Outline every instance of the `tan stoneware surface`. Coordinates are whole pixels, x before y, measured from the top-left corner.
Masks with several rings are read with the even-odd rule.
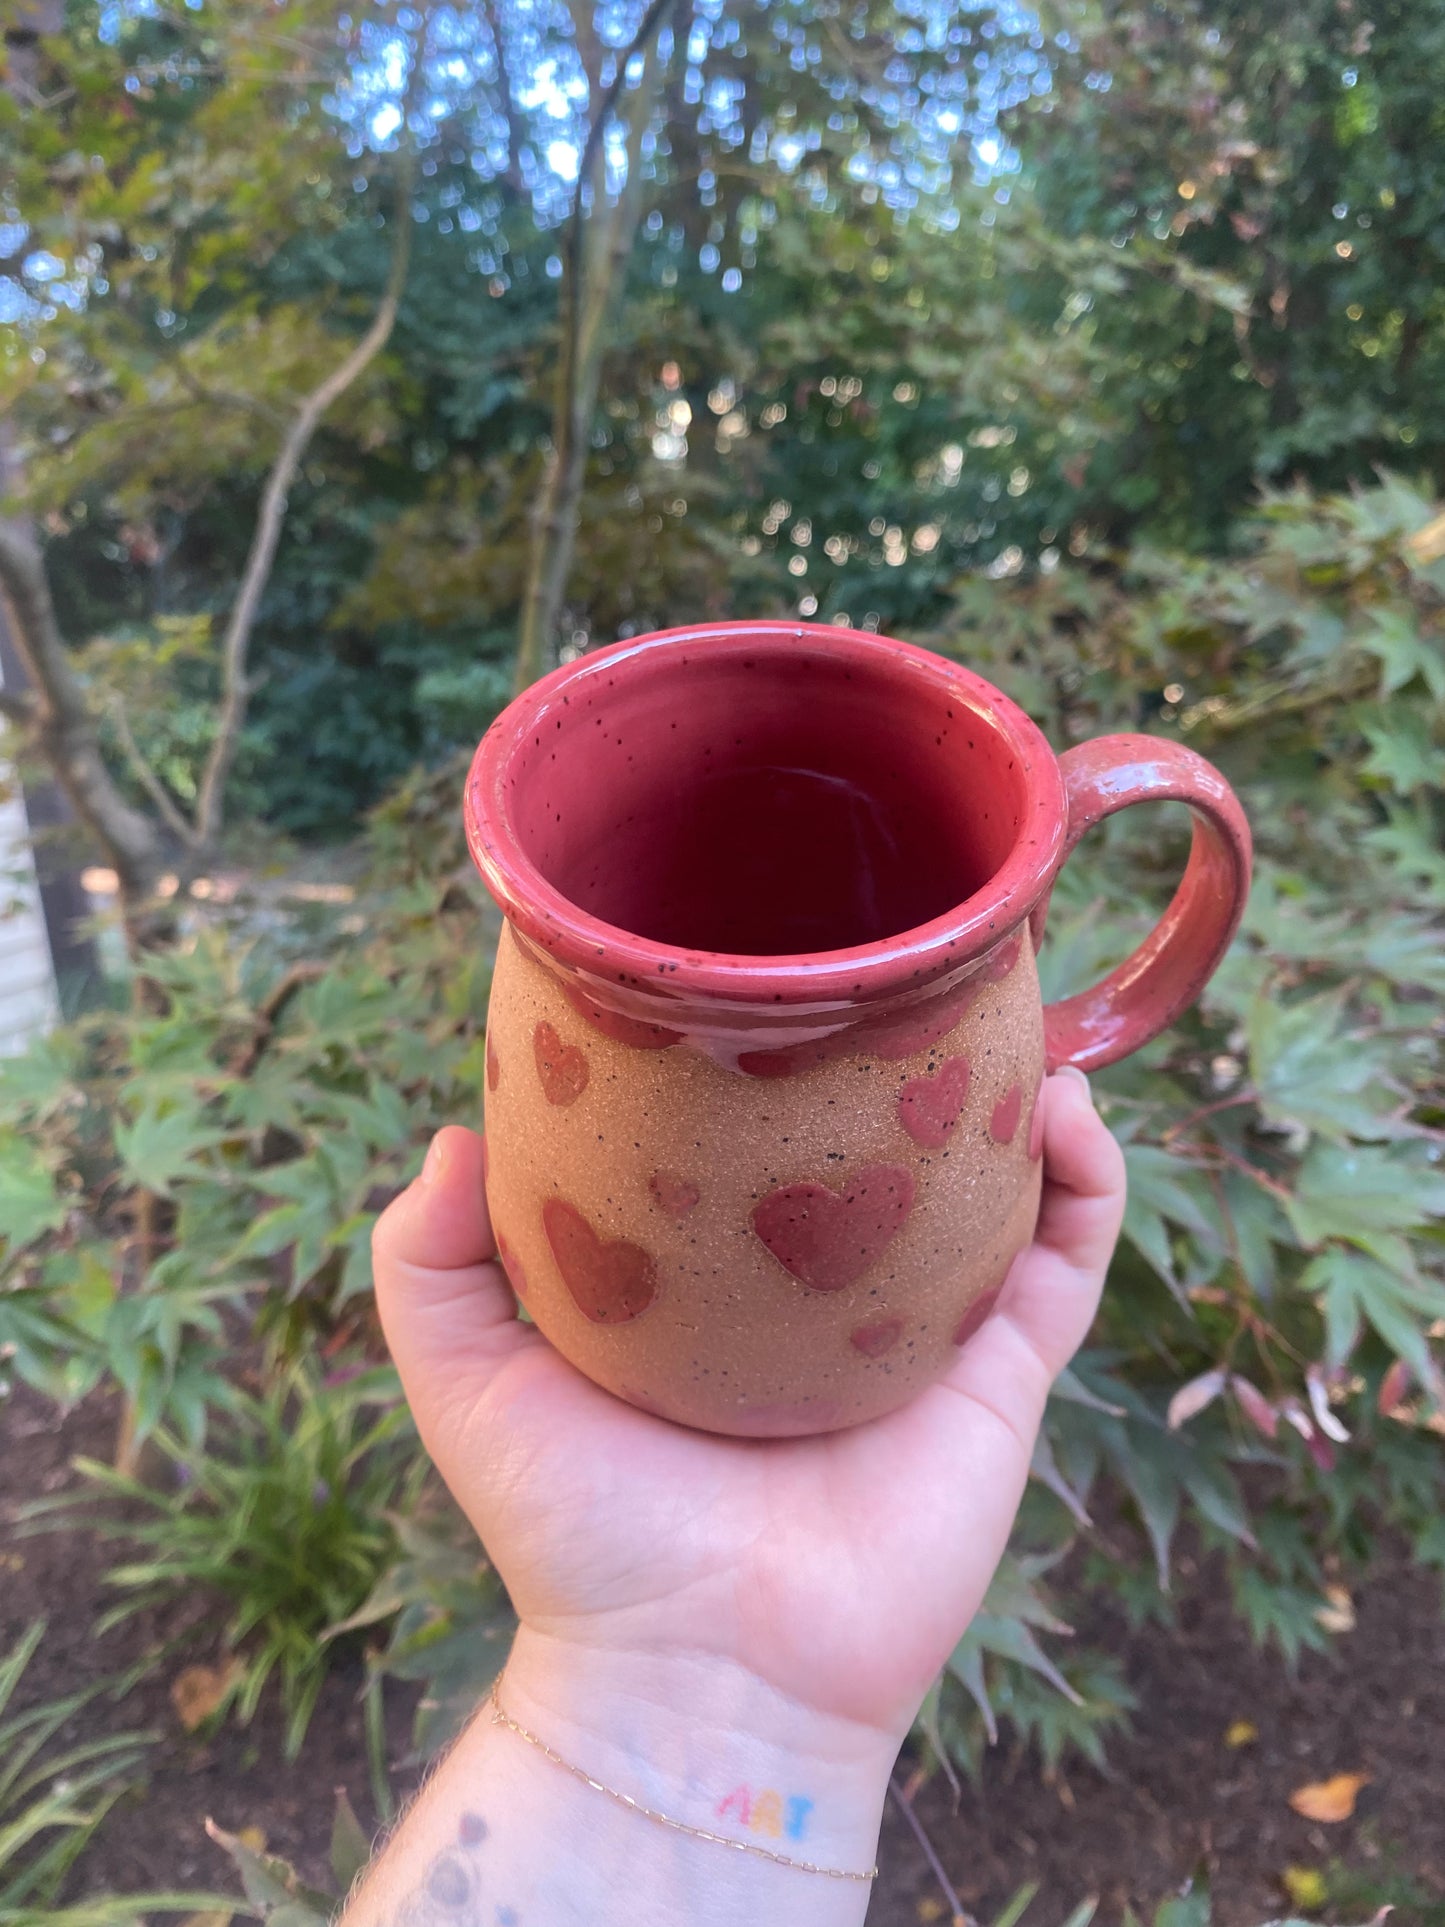
[[[599,1384],[639,1407],[705,1430],[758,1437],[814,1433],[851,1425],[891,1411],[945,1372],[993,1304],[1014,1258],[1031,1237],[1039,1203],[1044,1039],[1039,987],[1027,924],[987,954],[932,1022],[884,1023],[833,1038],[824,1050],[754,1059],[750,1073],[700,1039],[644,1049],[607,1033],[553,965],[507,928],[501,940],[491,998],[487,1051],[488,1199],[503,1261],[521,1301],[557,1349]]]

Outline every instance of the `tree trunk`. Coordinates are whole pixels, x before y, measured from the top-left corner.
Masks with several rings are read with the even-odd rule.
[[[56,621],[39,545],[32,531],[16,519],[0,520],[0,599],[13,643],[32,687],[5,704],[5,713],[20,729],[22,740],[38,748],[78,817],[115,872],[128,942],[143,938],[149,926],[155,886],[164,864],[164,852],[152,823],[127,802],[104,764],[84,692],[72,669]]]
[[[520,692],[554,664],[558,645],[557,628],[574,557],[591,425],[597,399],[608,321],[630,259],[640,209],[642,141],[663,85],[663,67],[653,43],[676,0],[654,0],[631,47],[618,55],[617,79],[597,108],[580,167],[564,295],[563,330],[552,444],[534,510],[531,552],[519,629],[515,685]],[[646,61],[640,84],[626,96],[628,172],[624,190],[615,203],[607,204],[602,133],[631,61],[640,52]],[[590,183],[595,212],[589,220],[583,210],[584,191]]]

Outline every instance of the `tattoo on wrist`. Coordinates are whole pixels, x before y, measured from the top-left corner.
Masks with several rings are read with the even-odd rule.
[[[719,1819],[733,1819],[740,1825],[756,1833],[777,1838],[785,1837],[797,1841],[805,1839],[808,1819],[814,1807],[813,1800],[794,1794],[785,1798],[774,1789],[766,1788],[756,1792],[744,1785],[736,1788],[720,1801],[715,1811]]]
[[[483,1850],[489,1831],[481,1816],[468,1810],[460,1816],[455,1843],[441,1850],[432,1860],[420,1886],[401,1903],[394,1918],[384,1927],[521,1927],[521,1917],[513,1907],[496,1901],[491,1891]]]

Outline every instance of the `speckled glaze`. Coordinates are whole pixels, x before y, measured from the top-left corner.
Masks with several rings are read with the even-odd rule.
[[[489,1012],[485,1109],[488,1199],[504,1266],[530,1314],[559,1350],[600,1385],[647,1411],[706,1430],[759,1438],[827,1431],[882,1415],[940,1376],[985,1320],[1037,1217],[1043,1144],[1038,1099],[1047,1062],[1104,1063],[1138,1046],[1197,994],[1234,932],[1248,886],[1249,830],[1222,778],[1188,750],[1142,737],[1106,739],[1056,758],[1025,715],[969,671],[907,645],[822,627],[740,624],[668,633],[598,652],[540,682],[503,713],[478,749],[465,798],[469,845],[506,917]],[[1195,808],[1195,848],[1175,902],[1143,949],[1094,991],[1044,1012],[1033,958],[1054,876],[1083,830],[1129,800],[1177,795]]]

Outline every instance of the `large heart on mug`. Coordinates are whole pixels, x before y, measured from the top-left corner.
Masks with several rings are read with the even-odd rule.
[[[906,1167],[879,1164],[862,1167],[842,1193],[818,1183],[798,1183],[778,1189],[755,1205],[750,1219],[757,1236],[782,1266],[811,1290],[837,1291],[856,1281],[873,1264],[904,1222],[914,1201],[914,1177]]]
[[[643,1313],[652,1302],[656,1291],[655,1265],[647,1251],[625,1240],[603,1240],[580,1210],[564,1200],[550,1198],[543,1207],[544,1231],[562,1279],[581,1311],[593,1322],[601,1324],[628,1322]]]

